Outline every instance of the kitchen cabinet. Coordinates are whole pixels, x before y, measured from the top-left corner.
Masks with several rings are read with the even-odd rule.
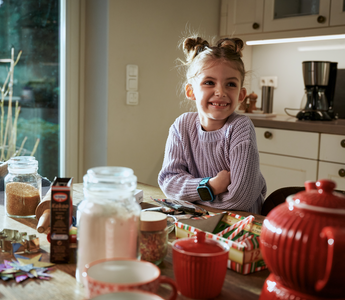
[[[229,35],[240,36],[245,39],[247,34],[250,39],[255,39],[255,35],[261,38],[279,38],[299,36],[336,34],[343,33],[344,29],[338,26],[345,25],[345,0],[332,0],[304,1],[308,4],[304,4],[297,0],[290,1],[280,0],[222,0],[221,5],[220,30],[220,35],[223,36]],[[273,33],[280,33],[278,36]],[[318,7],[316,2],[319,2]]]
[[[260,169],[266,181],[268,190],[266,197],[279,188],[290,186],[304,186],[305,181],[310,180],[315,181],[321,179],[329,179],[335,181],[337,186],[336,189],[345,190],[345,135],[330,134],[324,133],[288,130],[260,127],[255,127],[257,142],[260,158]]]
[[[326,134],[320,134],[320,148],[318,178],[321,179],[330,179],[336,182],[337,188],[341,190],[345,190],[345,136],[340,135]]]
[[[264,31],[266,32],[290,30],[325,27],[329,26],[330,21],[330,0],[308,1],[308,5],[304,5],[298,0],[287,1],[277,0],[265,0],[264,19]],[[319,6],[317,8],[317,2],[319,2]]]
[[[304,186],[304,182],[308,180],[316,181],[317,177],[319,138],[319,134],[315,133],[266,128],[261,128],[257,127],[255,128],[260,158],[260,169],[267,183],[267,196],[276,190],[282,187],[293,186]]]
[[[267,192],[266,197],[276,190],[283,187],[304,186],[304,182],[308,180],[316,181],[317,167],[317,161],[280,155],[270,154],[260,152],[260,169],[266,181],[267,187]]]
[[[330,14],[331,16],[330,21],[330,25],[333,26],[341,25],[345,25],[345,0],[332,0],[331,5],[331,10]]]
[[[220,28],[224,30],[220,35],[231,34],[232,30],[237,35],[242,34],[262,32],[263,28],[264,4],[264,0],[231,0],[229,1],[222,1],[222,6],[221,10],[223,14],[221,16],[221,22],[224,21]]]

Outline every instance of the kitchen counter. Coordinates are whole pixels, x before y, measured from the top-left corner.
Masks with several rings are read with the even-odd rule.
[[[0,298],[18,300],[57,299],[81,300],[85,299],[84,290],[76,281],[74,276],[76,268],[75,262],[68,264],[59,264],[55,265],[55,271],[52,272],[53,278],[49,281],[33,279],[28,279],[21,283],[16,283],[13,279],[8,281],[0,281]],[[255,300],[259,299],[262,287],[269,274],[268,269],[245,275],[240,274],[228,269],[222,291],[222,293],[214,299]],[[46,233],[38,234],[36,230],[37,219],[17,219],[6,216],[3,201],[0,201],[0,216],[1,222],[0,231],[4,228],[14,229],[31,234],[36,234],[40,240],[40,252],[33,254],[24,254],[28,257],[33,257],[38,254],[42,254],[42,261],[47,262],[49,261],[50,244],[47,242]],[[138,183],[137,188],[144,190],[144,202],[141,204],[142,208],[152,207],[155,202],[150,198],[166,198],[159,188],[147,185]],[[159,266],[162,274],[173,279],[174,277],[172,261],[172,252],[171,245],[169,242],[168,253],[165,259]],[[83,183],[78,183],[73,185],[73,200],[74,206],[83,200]],[[157,293],[166,299],[170,292],[167,286],[161,286]],[[11,254],[5,253],[0,253],[0,264],[5,259],[10,260],[14,258]],[[264,221],[264,216],[254,214],[257,221]],[[179,295],[177,300],[187,300],[187,298]],[[249,213],[243,212],[237,212],[244,216],[250,215]],[[0,192],[0,200],[3,200],[3,192]],[[211,210],[215,212],[222,212],[218,210]]]
[[[296,118],[285,115],[278,115],[272,118],[252,117],[251,118],[249,114],[245,114],[250,117],[255,127],[265,127],[269,128],[289,130],[302,131],[322,133],[333,134],[345,135],[345,119],[341,119],[330,121],[307,121],[303,120],[301,121]]]

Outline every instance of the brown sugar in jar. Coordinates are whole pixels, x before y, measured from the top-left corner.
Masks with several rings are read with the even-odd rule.
[[[5,202],[6,214],[11,217],[24,218],[35,218],[35,211],[41,199],[41,176],[37,173],[38,167],[38,161],[32,156],[18,156],[10,159],[8,163],[8,173],[4,180],[5,190]]]
[[[13,216],[26,216],[26,217],[30,216],[35,215],[36,208],[40,202],[40,197],[39,190],[31,185],[26,183],[18,182],[11,182],[6,185],[6,210],[8,215]]]

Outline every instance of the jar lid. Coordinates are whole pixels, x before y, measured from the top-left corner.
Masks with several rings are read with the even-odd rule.
[[[296,207],[324,212],[340,214],[345,214],[345,196],[341,194],[334,191],[336,184],[334,181],[328,180],[320,180],[316,182],[309,181],[305,182],[305,186],[306,190],[298,193],[292,197],[288,197],[287,202],[292,204]]]
[[[137,182],[137,178],[134,174],[133,170],[129,168],[123,167],[118,167],[106,166],[104,167],[97,167],[88,169],[87,174],[83,176],[84,187],[92,191],[106,190],[110,192],[115,189],[119,190],[123,190],[134,191],[136,187]]]
[[[159,231],[164,230],[167,226],[167,216],[164,214],[159,212],[143,211],[142,213],[141,211],[140,222],[140,227],[141,231]]]
[[[206,233],[202,231],[198,231],[196,237],[189,238],[185,238],[177,240],[173,243],[173,248],[179,251],[183,251],[193,255],[211,255],[224,253],[224,251],[230,251],[227,245],[219,242],[211,239],[206,239]]]
[[[34,156],[15,156],[17,157],[12,157],[8,162],[8,169],[10,173],[14,172],[20,174],[26,174],[36,172],[38,169],[38,162],[35,158]]]

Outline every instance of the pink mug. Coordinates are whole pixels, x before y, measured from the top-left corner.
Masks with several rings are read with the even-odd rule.
[[[86,265],[82,275],[85,287],[86,295],[89,299],[100,295],[110,293],[122,291],[126,291],[141,290],[156,294],[161,283],[167,284],[171,286],[172,290],[168,300],[175,300],[177,297],[177,288],[175,282],[171,279],[162,275],[160,269],[155,265],[149,262],[132,259],[106,259],[98,260]]]

